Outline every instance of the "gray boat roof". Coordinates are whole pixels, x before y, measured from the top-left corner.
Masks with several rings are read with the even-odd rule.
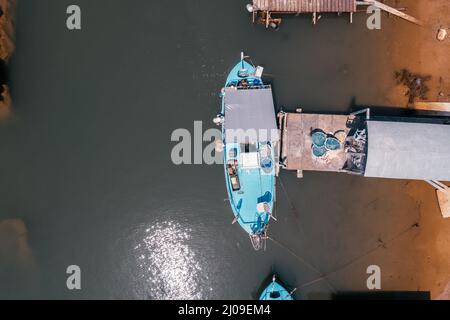
[[[225,108],[225,139],[226,143],[251,143],[273,141],[279,141],[279,134],[276,121],[272,90],[268,85],[267,87],[256,89],[248,89],[226,88],[224,100]]]
[[[365,176],[370,177],[423,180],[433,180],[450,181],[450,125],[440,124],[395,122],[381,121],[367,121],[368,135],[368,149]]]

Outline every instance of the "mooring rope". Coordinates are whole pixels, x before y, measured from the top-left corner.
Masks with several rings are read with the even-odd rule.
[[[396,240],[415,228],[419,228],[419,224],[418,223],[414,223],[414,224],[399,233],[387,241],[383,241],[382,239],[378,239],[378,245],[375,247],[369,250],[363,254],[353,259],[339,267],[334,270],[327,273],[323,276],[327,277],[340,271],[341,271],[354,264],[358,261],[365,257],[382,248],[386,248],[388,244],[390,244],[396,241]]]
[[[288,251],[293,256],[298,260],[300,261],[310,269],[314,271],[316,273],[320,275],[320,277],[312,281],[318,282],[323,280],[328,286],[332,290],[334,294],[336,291],[329,281],[326,279],[326,275],[321,272],[320,270],[300,256],[287,246],[278,241],[273,238],[268,236],[267,238],[279,246]],[[300,287],[304,287],[302,284]]]
[[[376,247],[369,250],[362,255],[358,256],[346,263],[330,272],[323,273],[317,268],[300,256],[287,246],[274,239],[275,238],[267,237],[271,240],[276,244],[288,251],[293,256],[314,271],[320,275],[320,277],[306,283],[300,285],[299,288],[303,288],[314,284],[323,280],[332,290],[334,294],[338,291],[333,287],[328,278],[329,276],[334,274],[347,268],[363,258],[382,248],[386,248],[387,245],[393,243],[399,238],[406,234],[412,230],[420,227],[419,222],[416,222],[404,230],[394,236],[387,241],[383,241],[379,238],[379,243]],[[420,210],[419,215],[418,221],[420,221]]]
[[[278,180],[285,196],[286,200],[287,200],[293,215],[294,215],[294,217],[298,222],[297,226],[303,237],[305,234],[301,223],[300,216],[300,215],[297,209],[294,204],[291,200],[289,195],[280,176],[279,176],[277,180]]]

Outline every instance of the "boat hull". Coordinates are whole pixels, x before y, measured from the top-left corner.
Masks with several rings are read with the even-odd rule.
[[[275,280],[275,276],[273,280],[265,289],[264,289],[259,298],[259,300],[266,301],[274,301],[278,300],[283,301],[288,301],[293,300],[293,298],[291,294],[286,290],[282,284]]]
[[[222,137],[224,145],[223,151],[224,155],[224,170],[228,196],[235,220],[250,236],[254,242],[260,241],[256,237],[265,236],[267,227],[273,212],[275,200],[275,149],[271,141],[259,141],[250,145],[234,142],[226,143],[225,125],[222,124]],[[232,88],[238,90],[257,90],[264,87],[263,81],[255,75],[257,70],[254,66],[243,59],[232,69],[227,78],[225,88]],[[225,103],[227,90],[223,89],[222,94],[222,115],[227,122],[227,113]],[[252,147],[252,151],[245,150],[246,147]],[[261,246],[254,243],[255,248]]]

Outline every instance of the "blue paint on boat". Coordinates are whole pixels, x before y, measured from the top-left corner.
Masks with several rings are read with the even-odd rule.
[[[236,221],[249,235],[255,250],[261,249],[264,245],[268,223],[272,215],[275,201],[275,142],[269,138],[265,141],[258,140],[250,144],[232,141],[226,141],[225,126],[222,122],[222,131],[225,175],[227,189],[230,203]],[[258,90],[266,88],[261,78],[255,75],[257,68],[245,60],[242,54],[241,61],[232,69],[227,78],[225,87],[222,91],[222,112],[223,122],[227,122],[227,112],[225,104],[226,89],[245,90]],[[271,103],[274,102],[270,95]]]
[[[293,300],[291,293],[286,290],[280,283],[276,281],[276,277],[274,275],[272,281],[263,291],[260,296],[259,300],[266,300],[264,301],[271,300]]]

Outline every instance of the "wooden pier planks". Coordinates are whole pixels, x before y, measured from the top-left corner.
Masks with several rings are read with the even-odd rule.
[[[284,159],[287,170],[308,171],[326,171],[341,172],[346,160],[346,155],[343,149],[333,152],[333,156],[325,161],[317,160],[312,153],[312,148],[311,131],[315,129],[320,129],[328,133],[333,133],[343,129],[347,135],[350,132],[346,125],[349,116],[343,115],[337,115],[293,113],[284,113],[282,132],[282,159]]]
[[[253,0],[253,4],[256,9],[260,11],[278,12],[287,13],[302,13],[339,12],[356,12],[357,7],[356,0]]]

